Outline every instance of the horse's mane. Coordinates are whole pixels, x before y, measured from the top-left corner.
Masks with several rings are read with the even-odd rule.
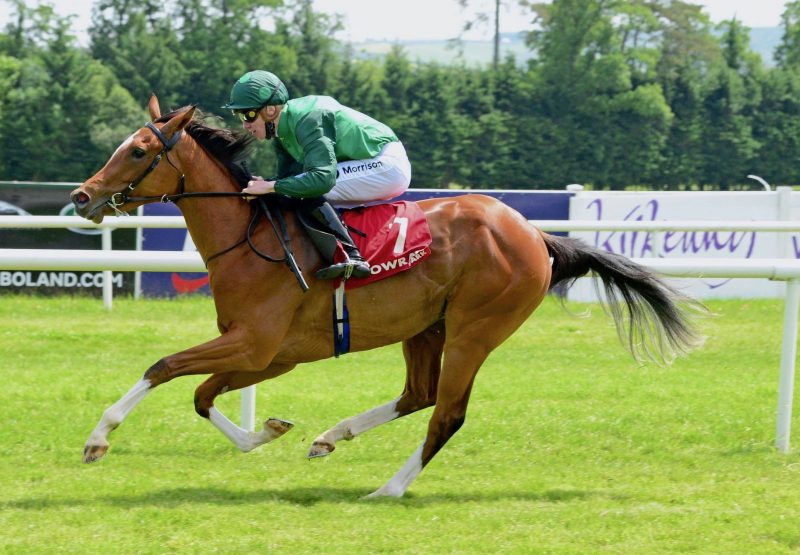
[[[193,119],[185,128],[186,132],[200,144],[209,154],[223,165],[243,189],[252,177],[244,162],[252,152],[255,144],[255,138],[244,130],[232,130],[224,127],[222,118],[202,112],[196,109]],[[162,123],[171,120],[182,108],[161,116],[155,122]]]

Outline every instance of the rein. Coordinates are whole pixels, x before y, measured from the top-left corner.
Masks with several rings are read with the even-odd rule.
[[[295,276],[303,292],[308,291],[309,287],[303,275],[302,271],[297,264],[291,245],[291,240],[282,211],[278,209],[274,218],[272,211],[264,198],[259,197],[257,207],[249,224],[244,238],[234,244],[211,256],[205,262],[205,267],[214,259],[222,256],[232,251],[246,242],[254,254],[266,261],[272,263],[285,262]],[[252,238],[257,224],[262,214],[267,218],[284,252],[284,258],[275,258],[260,251],[254,243]],[[237,195],[237,193],[227,193],[216,194],[197,194],[196,196],[230,196]]]
[[[152,131],[162,144],[162,148],[145,171],[130,183],[123,191],[113,194],[106,204],[119,215],[126,214],[118,208],[127,203],[134,202],[149,203],[159,201],[163,203],[176,202],[184,198],[209,198],[230,197],[247,198],[253,196],[240,192],[185,192],[185,175],[170,160],[169,153],[181,138],[183,131],[177,131],[170,140],[149,121],[145,126]],[[205,262],[206,269],[210,261],[230,252],[246,242],[255,254],[268,262],[278,263],[284,261],[294,274],[302,290],[306,292],[309,288],[299,267],[296,262],[291,246],[291,241],[282,212],[277,210],[277,225],[264,198],[258,198],[259,203],[248,226],[245,238],[209,257]],[[164,156],[179,174],[178,193],[155,196],[132,197],[128,195],[157,167]],[[261,214],[266,216],[284,252],[284,258],[274,258],[258,250],[251,238]]]

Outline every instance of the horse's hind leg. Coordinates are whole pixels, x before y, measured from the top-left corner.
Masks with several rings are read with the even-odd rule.
[[[445,365],[439,381],[436,406],[429,422],[427,435],[424,441],[403,466],[387,483],[367,497],[401,497],[413,481],[433,457],[456,432],[463,424],[474,378],[479,368],[489,354],[487,350],[466,346],[454,353],[448,347],[445,352]]]
[[[404,390],[400,397],[361,414],[344,420],[315,439],[308,453],[308,458],[322,457],[331,453],[335,448],[336,442],[343,439],[349,440],[364,432],[395,419],[433,405],[435,401],[437,384],[441,367],[442,352],[445,339],[444,326],[440,321],[421,333],[403,342],[403,351],[406,362],[407,376]]]
[[[248,452],[261,445],[271,441],[283,435],[293,427],[293,423],[275,418],[270,418],[264,422],[262,430],[254,432],[241,428],[229,419],[214,406],[214,399],[219,395],[256,384],[267,379],[273,378],[292,370],[295,365],[281,365],[275,364],[260,372],[232,372],[212,375],[195,390],[195,410],[201,416],[206,418],[243,452]]]

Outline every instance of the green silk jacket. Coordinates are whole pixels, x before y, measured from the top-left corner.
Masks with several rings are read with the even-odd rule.
[[[283,109],[277,129],[276,149],[278,160],[278,172],[275,189],[280,194],[297,197],[314,197],[323,195],[331,190],[335,184],[337,175],[336,163],[342,161],[367,159],[375,157],[387,143],[399,140],[389,127],[366,115],[342,105],[333,98],[325,96],[307,96],[288,101]]]

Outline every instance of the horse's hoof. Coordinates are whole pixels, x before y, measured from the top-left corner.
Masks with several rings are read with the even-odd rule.
[[[308,453],[307,458],[310,459],[322,457],[327,456],[335,450],[335,445],[325,442],[319,442],[315,441],[312,445]]]
[[[96,461],[100,459],[105,455],[109,448],[108,444],[104,445],[86,445],[84,449],[83,459],[82,459],[84,463],[91,463]]]
[[[396,490],[385,486],[361,498],[362,500],[366,500],[388,498],[402,498],[405,492]]]
[[[263,426],[265,431],[273,433],[275,438],[279,437],[292,429],[294,425],[293,423],[274,418],[271,418],[265,421]]]

